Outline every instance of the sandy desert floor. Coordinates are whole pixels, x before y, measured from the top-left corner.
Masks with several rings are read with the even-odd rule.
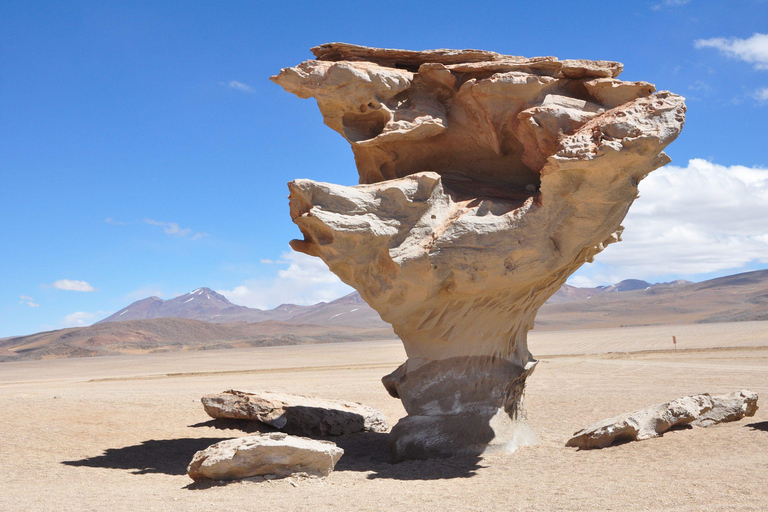
[[[648,510],[679,511],[768,510],[768,402],[752,418],[708,428],[695,428],[669,432],[660,438],[593,451],[579,451],[563,446],[573,432],[598,420],[695,392],[725,393],[748,387],[768,400],[768,322],[532,333],[529,346],[542,361],[529,381],[526,398],[529,420],[542,442],[506,456],[389,463],[385,434],[361,434],[335,440],[346,452],[329,479],[294,479],[195,486],[184,472],[194,453],[217,441],[248,434],[242,423],[213,421],[205,414],[199,401],[201,395],[231,389],[269,389],[364,402],[384,412],[392,425],[405,414],[399,402],[388,395],[378,380],[406,357],[398,341],[369,342],[8,363],[0,364],[0,510],[182,510],[187,511],[260,510]],[[672,352],[671,335],[677,335],[679,351]]]

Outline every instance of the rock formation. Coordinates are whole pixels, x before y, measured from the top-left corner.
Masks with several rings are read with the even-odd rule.
[[[222,393],[207,395],[201,400],[208,415],[214,418],[226,418],[258,421],[292,434],[313,436],[346,435],[362,431],[384,432],[389,428],[386,420],[380,412],[370,407],[358,403],[327,400],[314,397],[282,393],[266,392],[252,393],[230,390]]]
[[[350,141],[362,185],[350,187],[299,179],[290,183],[290,214],[305,238],[290,242],[295,250],[322,258],[333,272],[358,291],[404,341],[408,361],[383,381],[391,395],[401,398],[408,415],[393,428],[390,438],[394,459],[435,457],[510,450],[534,441],[522,411],[523,385],[536,364],[526,344],[538,308],[583,264],[620,237],[622,221],[636,196],[638,181],[670,160],[661,150],[676,138],[683,126],[685,109],[683,97],[655,90],[650,83],[619,81],[622,65],[616,62],[513,57],[478,50],[403,51],[331,43],[312,49],[317,59],[283,70],[271,79],[300,98],[315,97],[326,124]]]
[[[712,396],[708,394],[693,395],[680,398],[661,404],[598,422],[578,432],[565,445],[582,449],[604,448],[617,442],[645,440],[656,437],[673,428],[691,424],[704,427],[719,423],[738,420],[746,416],[753,416],[757,410],[757,394],[748,390],[742,390],[729,395]]]
[[[264,475],[272,475],[284,477],[299,473],[305,473],[312,476],[328,476],[344,452],[332,442],[314,440],[275,432],[222,441],[196,453],[187,470],[188,475],[195,481],[208,480],[235,480]]]
[[[741,390],[728,395],[719,395],[711,396],[712,404],[712,409],[698,417],[692,424],[693,426],[707,427],[721,423],[728,422],[737,421],[745,417],[753,417],[758,409],[758,397],[757,393],[747,390]]]

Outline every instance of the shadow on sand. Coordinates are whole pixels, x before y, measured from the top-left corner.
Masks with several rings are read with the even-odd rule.
[[[392,464],[386,434],[369,432],[345,436],[320,438],[335,443],[345,451],[335,468],[335,472],[369,472],[368,479],[424,480],[463,478],[473,477],[484,466],[480,465],[480,457],[467,456],[446,459],[416,460]],[[101,455],[74,461],[62,461],[66,466],[89,467],[131,470],[135,474],[160,473],[171,475],[185,475],[187,467],[196,452],[204,449],[215,443],[238,436],[223,437],[187,438],[145,441],[140,444],[121,448],[109,448]],[[255,422],[244,420],[216,419],[189,426],[197,428],[213,428],[219,430],[236,430],[248,434],[276,431],[271,427]],[[189,490],[207,488],[221,483],[202,483],[186,486]]]
[[[335,467],[335,472],[353,471],[358,472],[370,472],[368,479],[429,480],[473,477],[480,468],[480,457],[467,457],[418,461],[406,461],[396,464],[392,464],[386,434],[371,432],[343,436],[331,436],[317,438],[331,441],[344,450],[344,454]],[[194,425],[191,427],[206,427],[224,430],[238,430],[248,433],[277,431],[271,427],[256,422],[245,420],[217,419]]]
[[[334,438],[324,438],[334,442],[346,452],[336,465],[335,471],[371,472],[366,478],[371,479],[420,480],[452,479],[457,478],[469,478],[475,475],[484,466],[480,465],[480,456],[466,456],[444,459],[414,460],[392,463],[386,434],[369,432]]]
[[[70,466],[104,468],[131,470],[135,474],[159,473],[171,475],[185,475],[187,467],[196,452],[204,449],[211,445],[229,438],[182,438],[178,439],[154,440],[145,441],[140,444],[121,448],[109,448],[101,455],[74,461],[65,461],[61,463]]]
[[[764,421],[760,422],[752,423],[745,425],[745,426],[750,428],[754,430],[758,430],[766,432],[768,432],[768,421]]]

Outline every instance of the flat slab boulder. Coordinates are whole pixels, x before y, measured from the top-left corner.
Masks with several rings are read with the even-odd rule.
[[[345,435],[363,431],[384,432],[388,430],[388,425],[384,416],[377,410],[356,402],[336,401],[293,394],[269,392],[249,392],[229,390],[222,393],[207,395],[201,400],[208,415],[215,418],[243,419],[262,422],[291,434],[312,436]]]
[[[585,449],[604,448],[617,442],[636,441],[657,437],[670,429],[691,424],[704,427],[723,422],[735,421],[746,416],[753,416],[757,409],[757,394],[748,390],[742,390],[729,395],[716,395],[702,394],[683,397],[668,402],[601,421],[575,433],[565,446]]]
[[[222,441],[196,453],[187,470],[188,475],[195,481],[216,480],[238,480],[255,476],[272,475],[279,477],[285,477],[300,473],[321,477],[329,476],[344,451],[331,441],[321,441],[290,435],[280,432],[273,432]]]

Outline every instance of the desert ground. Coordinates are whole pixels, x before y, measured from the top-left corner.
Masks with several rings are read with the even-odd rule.
[[[530,333],[529,348],[541,361],[528,383],[526,401],[529,420],[541,443],[504,456],[389,463],[385,434],[362,434],[334,439],[346,452],[328,479],[296,479],[220,484],[193,484],[184,471],[194,452],[220,440],[246,435],[255,428],[241,422],[213,420],[205,414],[199,400],[202,395],[233,388],[247,390],[267,389],[363,402],[381,410],[392,424],[406,414],[399,402],[388,395],[379,379],[403,362],[406,354],[397,340],[0,363],[0,510],[168,510],[211,511],[234,510],[652,510],[677,511],[768,510],[768,402],[768,328],[766,321]],[[684,395],[703,392],[726,393],[746,387],[762,397],[756,417],[708,428],[674,430],[659,438],[592,451],[579,451],[563,446],[572,433],[596,421]],[[673,350],[671,335],[677,335],[678,351]]]

